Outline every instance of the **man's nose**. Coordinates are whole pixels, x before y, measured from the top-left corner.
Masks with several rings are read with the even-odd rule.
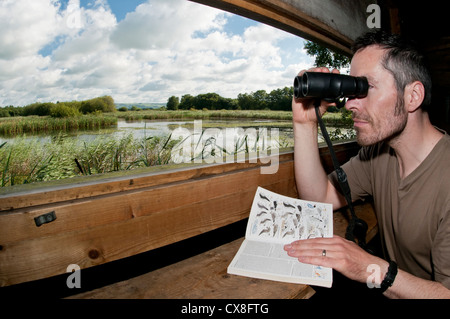
[[[357,98],[349,98],[346,103],[345,106],[345,108],[350,111],[351,111],[360,107],[361,101],[361,99]]]

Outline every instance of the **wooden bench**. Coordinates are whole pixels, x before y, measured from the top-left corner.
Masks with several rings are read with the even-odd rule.
[[[0,193],[0,286],[12,286],[59,276],[67,277],[67,266],[74,264],[86,270],[156,250],[222,229],[246,219],[257,187],[261,186],[287,196],[296,197],[292,150],[272,157],[270,164],[277,159],[278,167],[276,174],[261,174],[261,166],[270,165],[252,161],[169,168],[164,170],[156,168],[104,177],[100,176],[45,185],[36,189],[25,186],[14,191]],[[187,259],[121,282],[73,296],[77,298],[308,298],[314,291],[308,286],[286,284],[227,275],[226,268],[237,250],[242,238],[213,248]],[[356,153],[358,148],[355,143],[336,145],[336,152],[341,161]],[[336,213],[335,228],[338,233],[345,229],[346,219]],[[320,148],[321,157],[327,170],[331,169],[327,148]],[[37,226],[35,218],[53,214],[55,220]],[[370,210],[363,206],[363,214],[371,214]],[[247,287],[240,292],[237,287]]]
[[[126,280],[91,291],[74,295],[68,298],[123,299],[176,299],[180,298],[185,299],[278,299],[282,298],[293,299],[306,299],[311,297],[315,292],[312,286],[263,280],[227,274],[227,267],[241,245],[243,237],[211,250],[157,270]],[[363,204],[355,207],[357,215],[367,221],[370,228],[366,239],[371,240],[377,231],[376,221],[371,204]],[[346,225],[348,225],[348,216],[343,211],[335,212],[334,219],[335,234],[344,236]]]

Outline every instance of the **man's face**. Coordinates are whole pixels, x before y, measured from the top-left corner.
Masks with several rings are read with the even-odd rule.
[[[354,122],[354,127],[357,133],[357,140],[360,145],[364,146],[371,145],[383,140],[390,140],[402,132],[406,125],[407,121],[407,113],[403,106],[403,96],[398,99],[395,81],[391,73],[382,66],[381,62],[385,52],[386,51],[376,46],[370,46],[357,52],[352,59],[350,75],[355,76],[364,76],[368,79],[369,87],[368,95],[365,98],[349,100],[346,104],[346,108],[351,111]]]

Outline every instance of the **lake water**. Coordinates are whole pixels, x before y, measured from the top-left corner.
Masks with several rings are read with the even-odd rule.
[[[286,127],[285,121],[281,127],[276,126],[267,128],[264,124],[270,121],[256,121],[252,122],[253,129],[251,129],[245,124],[241,127],[237,127],[236,125],[245,123],[242,121],[229,120],[223,121],[211,121],[207,120],[199,121],[190,120],[176,121],[147,120],[137,121],[127,121],[119,119],[117,125],[113,127],[95,130],[66,132],[62,133],[63,137],[67,139],[75,139],[88,141],[100,137],[116,136],[118,138],[124,135],[131,134],[137,139],[146,138],[153,136],[168,136],[172,134],[178,135],[182,132],[187,134],[187,130],[194,134],[194,129],[210,133],[219,130],[230,132],[240,130],[248,133],[253,130],[259,131],[268,130],[268,131],[277,129],[282,132],[283,136],[292,137],[292,127]],[[51,142],[52,138],[61,134],[55,131],[50,134],[44,133],[22,136],[26,139],[37,139],[44,143]],[[13,144],[16,137],[0,137],[0,143],[7,142]],[[259,128],[258,123],[262,124]],[[231,123],[233,127],[229,127]]]
[[[117,125],[113,127],[89,131],[80,131],[59,133],[26,135],[24,139],[37,139],[43,143],[50,143],[54,137],[59,135],[66,139],[72,139],[88,141],[101,137],[105,137],[114,136],[118,138],[131,133],[135,139],[147,138],[151,136],[168,136],[172,134],[172,138],[177,138],[182,139],[189,135],[201,137],[204,141],[212,137],[216,140],[224,140],[224,143],[236,144],[239,139],[249,136],[256,140],[262,137],[268,139],[277,139],[277,145],[281,145],[285,147],[293,145],[293,134],[292,123],[289,121],[283,121],[277,122],[270,120],[258,120],[254,121],[244,120],[202,120],[196,121],[192,120],[172,121],[151,120],[133,121],[127,121],[123,119],[119,119]],[[13,145],[16,138],[0,137],[0,144],[7,142]],[[327,128],[331,136],[336,128]],[[349,130],[345,129],[341,129],[342,133],[346,135]],[[324,141],[319,133],[319,142]]]

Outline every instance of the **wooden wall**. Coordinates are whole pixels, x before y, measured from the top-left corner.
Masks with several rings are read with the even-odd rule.
[[[292,154],[280,155],[278,174],[260,174],[261,163],[227,163],[219,165],[211,165],[179,170],[165,170],[140,176],[130,176],[112,181],[102,181],[66,188],[35,191],[18,195],[1,196],[2,210],[0,214],[0,286],[9,285],[65,273],[69,264],[77,264],[83,269],[140,253],[204,233],[246,218],[258,185],[291,196],[295,195]],[[36,227],[34,218],[54,211],[56,220]]]
[[[431,68],[433,85],[432,98],[432,106],[429,112],[433,124],[445,130],[450,134],[450,37],[447,37],[433,43],[428,44],[426,49],[429,59],[431,62]]]
[[[422,2],[413,6],[409,1],[390,1],[390,5],[398,10],[399,32],[413,39],[418,42],[428,56],[432,77],[433,86],[432,95],[433,104],[430,110],[430,114],[433,124],[445,130],[450,134],[450,28],[448,25],[448,10],[445,2],[441,1],[431,2]]]

